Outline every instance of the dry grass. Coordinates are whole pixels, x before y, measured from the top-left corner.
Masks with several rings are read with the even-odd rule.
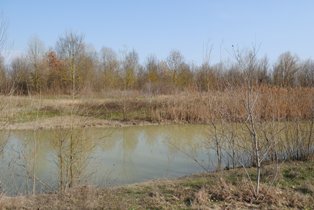
[[[173,180],[150,181],[145,183],[137,184],[121,187],[102,189],[87,186],[74,188],[62,193],[37,195],[38,196],[4,197],[0,202],[0,209],[15,209],[314,209],[314,198],[308,191],[300,191],[300,188],[306,184],[313,186],[314,179],[311,174],[314,164],[313,160],[307,162],[292,162],[286,163],[281,166],[281,177],[275,185],[270,184],[266,181],[262,183],[260,194],[256,197],[252,192],[252,188],[246,178],[244,171],[241,169],[236,169],[217,173],[196,175]],[[290,169],[301,171],[300,177],[294,177],[294,181],[284,175],[286,171]],[[304,182],[299,185],[295,184],[296,179]],[[249,173],[253,173],[254,169],[249,169]],[[267,168],[273,166],[265,166]],[[304,176],[307,177],[304,181]]]
[[[233,89],[235,90],[215,91],[204,93],[192,93],[186,92],[174,95],[168,95],[148,96],[137,94],[124,95],[122,92],[119,96],[102,97],[98,96],[96,98],[83,96],[74,100],[64,96],[54,97],[21,97],[17,96],[13,97],[1,97],[1,103],[5,108],[0,110],[0,116],[11,116],[10,120],[6,119],[6,122],[10,121],[10,124],[14,124],[55,117],[58,116],[67,116],[71,113],[77,116],[112,121],[114,126],[117,124],[113,121],[127,122],[133,122],[130,124],[137,124],[141,122],[158,123],[208,123],[215,119],[219,119],[223,118],[228,121],[237,122],[243,122],[246,118],[246,112],[244,107],[245,99],[245,90],[241,89]],[[255,112],[258,118],[262,120],[274,120],[282,121],[292,119],[304,120],[311,119],[313,112],[313,108],[314,88],[299,88],[289,89],[270,87],[261,87],[254,90],[257,97]],[[95,122],[88,125],[95,124],[101,124],[108,125],[108,122]],[[5,118],[1,118],[2,123]],[[20,125],[14,125],[15,128]]]

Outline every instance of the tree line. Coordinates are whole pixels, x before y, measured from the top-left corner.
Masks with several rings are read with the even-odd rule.
[[[254,48],[246,51],[233,50],[235,62],[211,64],[207,61],[200,65],[188,64],[182,54],[178,50],[171,51],[166,59],[160,60],[153,56],[149,56],[144,63],[140,65],[138,53],[134,50],[126,51],[119,54],[112,49],[104,47],[98,52],[91,49],[86,43],[82,35],[70,32],[60,36],[56,43],[54,48],[45,51],[42,43],[37,37],[30,40],[27,52],[23,55],[16,57],[7,66],[2,56],[0,60],[0,90],[2,94],[10,92],[23,95],[32,94],[77,94],[90,91],[97,92],[112,90],[137,90],[154,94],[170,94],[176,91],[198,91],[223,90],[229,87],[241,87],[248,79],[253,86],[264,85],[282,87],[314,87],[314,59],[302,60],[290,52],[286,52],[280,55],[275,63],[271,64],[266,57],[258,58]]]

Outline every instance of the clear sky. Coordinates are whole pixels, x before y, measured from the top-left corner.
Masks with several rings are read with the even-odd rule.
[[[0,9],[9,22],[8,34],[10,43],[10,54],[15,55],[26,51],[28,41],[35,36],[45,43],[46,48],[54,47],[58,37],[67,31],[71,31],[84,34],[86,43],[90,44],[97,50],[104,46],[109,47],[118,52],[124,49],[135,49],[143,62],[148,55],[155,55],[161,59],[166,58],[170,51],[174,49],[181,51],[188,63],[201,64],[206,54],[206,48],[212,48],[211,61],[215,63],[229,55],[232,50],[232,45],[244,48],[258,45],[260,57],[266,54],[273,62],[281,53],[289,50],[304,59],[313,57],[314,53],[314,0],[307,0],[218,0],[105,0],[0,0]]]

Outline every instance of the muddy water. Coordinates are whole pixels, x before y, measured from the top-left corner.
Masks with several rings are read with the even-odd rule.
[[[133,183],[156,179],[179,177],[208,170],[215,170],[217,166],[217,160],[214,149],[208,148],[208,130],[206,126],[198,125],[165,125],[161,126],[139,126],[120,128],[91,128],[76,130],[50,130],[28,131],[13,131],[9,133],[1,132],[0,145],[2,149],[0,156],[0,172],[1,190],[10,195],[35,193],[54,191],[59,189],[77,185],[92,185],[100,187]]]

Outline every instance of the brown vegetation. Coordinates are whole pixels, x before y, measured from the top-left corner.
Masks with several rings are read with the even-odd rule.
[[[103,48],[99,53],[88,48],[83,36],[70,32],[60,36],[56,44],[55,49],[45,50],[44,45],[38,38],[30,40],[27,53],[12,60],[9,66],[5,66],[4,58],[0,58],[0,93],[5,94],[9,92],[22,95],[37,94],[70,94],[75,95],[85,93],[110,91],[115,90],[138,90],[148,95],[171,94],[186,91],[195,91],[199,92],[220,91],[242,87],[248,78],[253,86],[273,86],[283,88],[306,87],[314,87],[314,62],[310,60],[302,60],[288,52],[283,53],[274,65],[270,65],[267,58],[258,58],[255,49],[244,51],[234,49],[235,62],[227,63],[211,64],[207,61],[200,65],[188,64],[182,54],[178,51],[171,51],[168,57],[161,61],[152,55],[141,65],[136,50],[124,51],[120,56],[110,48]]]
[[[265,166],[260,192],[257,198],[253,193],[245,175],[243,170],[237,169],[226,171],[222,171],[217,173],[196,175],[175,180],[167,180],[153,181],[121,187],[109,188],[105,189],[95,188],[91,186],[75,187],[64,192],[31,196],[5,197],[1,198],[0,203],[0,208],[13,209],[11,208],[36,209],[127,209],[231,209],[313,209],[313,203],[313,176],[311,176],[313,168],[313,161],[307,162],[292,162],[281,164],[276,186],[272,185],[268,182],[273,178],[273,165]],[[255,170],[248,169],[249,173],[253,175]],[[302,184],[305,180],[308,185]]]
[[[89,118],[89,123],[92,118],[105,125],[111,122],[101,122],[98,120],[104,120],[119,121],[123,123],[133,122],[137,124],[141,122],[160,123],[211,123],[212,120],[223,119],[229,122],[244,122],[246,119],[246,112],[243,106],[246,97],[242,88],[221,91],[211,91],[206,93],[188,92],[172,95],[164,95],[149,97],[133,92],[131,97],[122,98],[123,92],[115,92],[115,99],[110,96],[98,97],[83,96],[74,100],[74,101],[66,97],[60,98],[18,97],[2,97],[2,103],[6,108],[1,110],[2,114],[10,113],[12,119],[11,124],[30,122],[35,121],[35,112],[39,114],[39,123],[41,119],[49,119],[58,116],[69,116],[72,109],[75,109],[75,115]],[[273,120],[278,121],[309,120],[313,119],[313,108],[314,88],[290,88],[292,89],[262,86],[253,90],[259,96],[256,102],[255,111],[258,118],[263,121]],[[67,122],[59,120],[60,125]]]

